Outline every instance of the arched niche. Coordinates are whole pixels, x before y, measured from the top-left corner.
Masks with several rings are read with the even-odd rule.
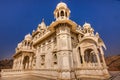
[[[84,58],[86,63],[96,63],[97,62],[97,58],[95,53],[93,49],[88,48],[88,50],[87,48],[84,52]]]
[[[23,69],[29,69],[29,56],[25,56],[23,62]]]
[[[63,10],[60,12],[61,16],[64,16],[64,11]]]
[[[57,65],[57,54],[55,53],[51,54],[53,55],[53,64],[56,65]]]
[[[80,41],[80,46],[82,46],[93,45],[98,46],[98,41],[97,43],[96,39],[89,37],[90,38],[85,38]]]

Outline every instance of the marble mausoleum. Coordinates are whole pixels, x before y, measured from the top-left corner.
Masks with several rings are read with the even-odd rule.
[[[54,16],[56,20],[52,22],[49,26],[46,26],[44,20],[39,24],[36,30],[33,30],[32,34],[27,34],[24,38],[17,46],[15,54],[13,56],[14,60],[12,69],[3,69],[1,73],[3,78],[4,77],[28,75],[35,75],[45,77],[52,79],[61,80],[86,80],[93,79],[91,80],[100,79],[108,79],[110,76],[108,72],[104,57],[104,49],[106,49],[106,47],[103,41],[100,37],[98,32],[94,32],[94,30],[90,24],[86,23],[82,26],[79,25],[73,21],[69,19],[70,15],[70,10],[66,4],[62,2],[58,3],[55,10],[54,11]]]

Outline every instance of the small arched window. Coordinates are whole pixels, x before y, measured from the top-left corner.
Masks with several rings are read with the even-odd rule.
[[[30,46],[30,42],[28,42],[27,46]]]
[[[61,16],[64,16],[64,11],[61,11]]]
[[[57,54],[55,52],[53,55],[53,62],[55,66],[57,63]]]
[[[24,43],[25,46],[27,46],[26,40]]]
[[[28,63],[29,65],[29,56],[25,56],[23,60],[23,67],[24,69],[28,69],[29,68]]]
[[[59,17],[59,11],[57,14],[57,17]]]
[[[94,50],[90,49],[86,49],[88,50],[85,50],[84,54],[85,62],[90,63],[96,63],[97,62],[97,58],[94,52]]]
[[[57,59],[57,55],[55,53],[54,58]]]
[[[65,16],[67,17],[67,12],[65,12]]]

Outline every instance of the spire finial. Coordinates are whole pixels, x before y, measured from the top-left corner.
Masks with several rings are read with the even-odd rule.
[[[64,2],[61,0],[60,3]]]
[[[44,22],[44,18],[42,18],[42,22]]]
[[[85,23],[86,24],[87,24],[86,20]]]

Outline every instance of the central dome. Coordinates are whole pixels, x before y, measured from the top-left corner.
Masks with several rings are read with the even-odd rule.
[[[67,8],[67,4],[63,3],[65,2],[61,2],[59,3],[58,3],[56,8],[59,9],[61,7]]]
[[[58,20],[64,20],[69,19],[70,13],[70,11],[66,3],[62,2],[61,2],[59,3],[58,3],[55,10],[54,11],[54,15],[57,21]]]
[[[31,33],[28,34],[25,36],[25,40],[31,40],[32,36],[29,34]]]

